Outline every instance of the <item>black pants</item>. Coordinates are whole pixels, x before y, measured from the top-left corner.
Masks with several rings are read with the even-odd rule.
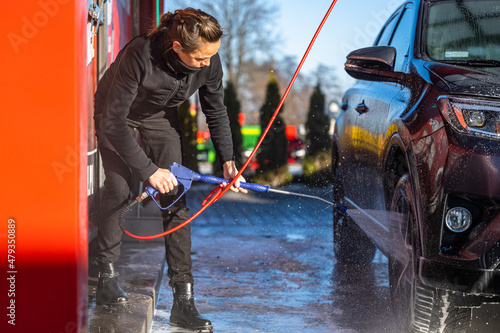
[[[119,211],[129,201],[132,174],[130,168],[120,157],[107,139],[99,129],[96,119],[96,130],[98,141],[98,148],[102,158],[105,175],[104,189],[99,207],[98,218],[97,251],[96,260],[104,262],[116,262],[120,255],[122,231],[119,225]],[[164,118],[157,118],[138,121],[127,120],[130,131],[139,131],[145,152],[155,165],[165,169],[173,162],[182,163],[182,135],[177,114]],[[182,228],[170,234],[165,236],[165,244],[168,273],[171,285],[178,282],[193,282],[191,252],[191,234],[190,223]],[[186,207],[185,196],[167,210],[162,212],[164,230],[170,229],[184,222],[189,216],[189,211]],[[175,189],[171,193],[160,196],[161,205],[165,207],[170,204],[175,197]]]

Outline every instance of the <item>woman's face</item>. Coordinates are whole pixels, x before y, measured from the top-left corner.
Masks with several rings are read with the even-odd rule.
[[[220,40],[214,43],[202,42],[201,41],[199,49],[191,53],[185,53],[182,49],[181,44],[177,41],[173,41],[173,48],[176,53],[178,53],[179,57],[183,63],[190,67],[199,68],[210,65],[210,58],[216,54],[220,46],[221,41]]]

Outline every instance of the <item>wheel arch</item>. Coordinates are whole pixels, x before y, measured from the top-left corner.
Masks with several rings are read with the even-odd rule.
[[[423,216],[420,198],[418,178],[415,164],[411,154],[411,148],[407,145],[405,145],[405,141],[400,133],[394,133],[386,146],[383,163],[383,180],[386,209],[389,210],[395,188],[399,180],[403,175],[408,174],[411,186],[415,209],[416,218],[415,219],[417,225],[414,226],[417,239],[417,254],[419,257],[422,253],[422,248],[421,229],[422,225],[421,220]]]
[[[399,133],[396,133],[392,135],[385,151],[383,163],[383,180],[386,208],[389,208],[393,193],[399,179],[406,173],[410,173],[410,163],[403,140]]]

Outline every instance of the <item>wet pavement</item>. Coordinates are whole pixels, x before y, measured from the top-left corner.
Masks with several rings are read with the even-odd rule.
[[[194,220],[192,227],[192,243],[195,298],[198,310],[213,323],[214,331],[226,333],[235,332],[333,332],[352,333],[393,332],[387,272],[387,259],[378,252],[372,264],[362,267],[347,267],[337,264],[333,253],[332,216],[332,207],[319,201],[276,194],[236,194],[230,192]],[[172,293],[165,273],[161,287],[151,332],[190,332],[185,330],[169,326],[169,318],[172,301]],[[193,212],[214,186],[194,186],[188,193],[188,203]],[[331,201],[331,187],[310,189],[301,184],[292,184],[284,189],[321,197]]]

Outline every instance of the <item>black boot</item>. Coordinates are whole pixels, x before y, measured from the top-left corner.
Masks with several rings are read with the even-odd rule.
[[[99,278],[97,286],[96,297],[96,302],[100,304],[109,305],[118,305],[128,303],[128,297],[118,284],[118,272],[115,267],[115,263],[99,263]]]
[[[173,287],[174,302],[171,311],[170,322],[178,326],[194,330],[198,332],[212,332],[212,324],[209,320],[202,318],[195,306],[194,301],[193,287],[191,283],[176,283]]]

